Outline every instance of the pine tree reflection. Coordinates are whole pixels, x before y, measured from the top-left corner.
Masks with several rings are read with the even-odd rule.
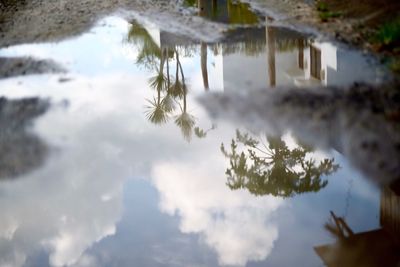
[[[206,130],[199,128],[201,127],[196,127],[194,128],[194,132],[197,137],[201,139],[202,138],[206,138],[209,131],[210,132],[212,130],[216,129],[216,124],[212,124],[211,128],[210,128]]]
[[[236,138],[232,140],[229,152],[223,143],[221,146],[221,151],[230,161],[230,167],[226,169],[227,181],[227,185],[233,190],[242,189],[246,189],[254,195],[270,195],[282,197],[291,197],[297,194],[309,192],[317,192],[326,186],[328,182],[320,178],[324,175],[326,176],[338,171],[339,165],[334,163],[334,159],[325,159],[318,163],[314,159],[307,157],[313,150],[304,146],[299,146],[291,150],[282,139],[266,136],[265,142],[261,138],[258,140],[246,133],[242,134],[238,129],[236,133]]]

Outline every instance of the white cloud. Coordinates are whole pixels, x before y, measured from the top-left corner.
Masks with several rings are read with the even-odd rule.
[[[180,163],[174,162],[158,164],[153,171],[154,184],[159,191],[161,196],[160,207],[163,211],[171,215],[179,215],[181,219],[180,230],[184,233],[197,233],[202,235],[205,243],[217,252],[220,265],[244,265],[249,261],[260,261],[266,259],[273,247],[274,242],[278,236],[278,230],[271,217],[273,213],[283,202],[279,199],[271,197],[258,198],[245,191],[231,191],[225,184],[224,168],[225,162],[209,155],[206,162],[199,160],[199,164],[192,163]]]

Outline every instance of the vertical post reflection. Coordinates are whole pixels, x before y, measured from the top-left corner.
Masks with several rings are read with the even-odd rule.
[[[207,92],[209,89],[208,71],[207,69],[207,46],[203,41],[201,44],[201,69],[203,81],[204,88]]]
[[[275,55],[276,51],[275,40],[275,31],[273,27],[267,26],[267,35],[268,55],[268,74],[271,88],[276,86],[276,70]]]

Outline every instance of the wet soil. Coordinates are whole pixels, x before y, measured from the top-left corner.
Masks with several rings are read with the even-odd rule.
[[[29,57],[11,58],[0,57],[0,79],[13,77],[18,76],[22,76],[36,74],[52,73],[56,73],[65,72],[65,70],[55,62],[48,60],[37,60]]]
[[[197,17],[193,18],[192,14],[189,10],[184,10],[179,1],[162,1],[153,0],[149,1],[139,0],[130,1],[126,0],[100,1],[90,0],[80,1],[76,0],[72,1],[63,0],[59,1],[53,1],[34,0],[30,1],[17,1],[3,3],[0,13],[0,47],[5,47],[25,43],[59,41],[78,35],[89,30],[98,21],[102,18],[116,14],[125,18],[130,19],[137,17],[145,17],[162,28],[171,30],[209,40],[217,38],[226,27]]]
[[[17,100],[11,100],[1,97],[0,102],[0,180],[13,178],[24,174],[36,169],[44,163],[47,153],[47,147],[39,137],[29,131],[34,119],[45,113],[49,106],[49,103],[38,98],[28,98]]]

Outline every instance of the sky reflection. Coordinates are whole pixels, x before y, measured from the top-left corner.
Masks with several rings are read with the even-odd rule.
[[[21,77],[0,81],[1,95],[11,99],[33,96],[50,99],[53,104],[49,111],[37,120],[32,131],[45,141],[50,150],[50,155],[44,165],[14,181],[0,183],[0,266],[113,266],[131,266],[133,262],[139,262],[141,266],[218,266],[225,265],[250,266],[267,263],[276,266],[300,265],[305,266],[318,266],[322,263],[312,249],[315,245],[333,240],[322,228],[331,210],[340,213],[349,205],[348,222],[360,231],[377,227],[379,197],[376,189],[364,181],[338,152],[317,150],[309,153],[315,158],[333,157],[342,168],[328,178],[328,185],[317,194],[306,194],[285,199],[271,195],[255,196],[246,190],[231,191],[228,186],[225,172],[229,162],[220,151],[221,143],[229,144],[239,126],[222,121],[213,122],[193,97],[206,90],[227,90],[225,80],[230,78],[223,66],[239,66],[244,58],[267,62],[266,58],[239,52],[231,54],[229,64],[224,61],[223,53],[214,53],[210,44],[207,49],[207,60],[202,66],[201,45],[196,45],[192,54],[181,53],[180,64],[188,85],[188,91],[176,97],[175,103],[189,113],[193,115],[192,135],[190,139],[184,137],[173,113],[162,125],[152,123],[146,116],[147,100],[158,96],[157,88],[150,88],[149,79],[154,76],[154,70],[135,63],[142,47],[128,42],[128,32],[132,25],[120,19],[110,18],[83,36],[57,44],[42,44],[13,47],[0,51],[3,56],[17,56],[26,55],[53,60],[63,65],[69,70],[68,74]],[[204,82],[204,65],[208,71],[208,89]],[[176,53],[168,61],[173,66],[177,64]],[[159,92],[164,98],[169,92],[163,86]],[[203,130],[203,134],[195,134],[195,126]],[[243,72],[243,77],[252,77],[250,72]],[[345,202],[349,190],[352,198]],[[290,145],[295,145],[295,139],[291,137]],[[349,189],[349,178],[354,185]],[[262,85],[256,81],[254,88]]]

